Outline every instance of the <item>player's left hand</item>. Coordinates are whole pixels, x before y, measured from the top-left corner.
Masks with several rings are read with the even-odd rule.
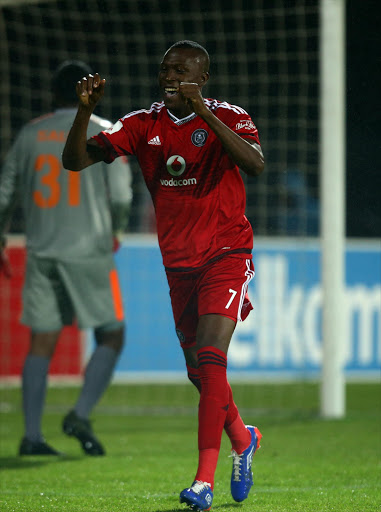
[[[189,82],[181,82],[179,88],[180,93],[186,100],[189,105],[197,115],[202,116],[202,114],[208,111],[201,93],[201,88],[197,83]]]
[[[80,102],[83,106],[88,107],[94,110],[97,104],[104,94],[106,80],[100,77],[99,73],[93,74],[95,75],[89,74],[76,83],[76,93],[78,97]]]

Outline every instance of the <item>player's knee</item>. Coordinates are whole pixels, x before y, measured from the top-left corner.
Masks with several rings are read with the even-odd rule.
[[[197,369],[198,364],[197,361],[197,349],[196,345],[187,348],[183,348],[183,351],[187,368],[192,368]]]
[[[196,387],[199,392],[201,392],[201,383],[199,375],[199,372],[197,368],[191,367],[187,365],[187,374],[188,378],[192,384]]]
[[[118,353],[120,353],[124,345],[124,340],[125,326],[124,322],[114,322],[96,328],[94,331],[95,338],[97,345],[102,345],[107,346],[113,349]]]
[[[59,337],[60,331],[51,331],[47,332],[43,331],[32,331],[30,341],[30,345],[29,354],[46,358],[51,359],[55,351],[56,345]]]

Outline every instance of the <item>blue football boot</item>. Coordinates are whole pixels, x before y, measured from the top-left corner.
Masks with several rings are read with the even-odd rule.
[[[247,425],[246,428],[251,432],[251,442],[248,448],[240,455],[232,449],[231,455],[233,458],[233,466],[231,480],[231,492],[233,499],[237,502],[242,502],[248,497],[250,490],[253,485],[252,462],[253,455],[260,446],[260,442],[262,435],[257,427]]]
[[[207,482],[204,482],[196,480],[193,483],[191,487],[183,490],[180,494],[180,503],[186,503],[190,508],[190,510],[197,511],[209,511],[211,507],[213,499],[213,493],[210,486]]]

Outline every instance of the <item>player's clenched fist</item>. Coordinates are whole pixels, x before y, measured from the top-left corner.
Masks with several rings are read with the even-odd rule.
[[[94,108],[103,95],[106,79],[101,79],[99,73],[93,74],[95,75],[89,74],[76,83],[76,92],[81,104],[92,107]]]
[[[190,82],[181,82],[179,88],[181,95],[186,99],[188,103],[193,109],[195,113],[199,115],[206,109],[203,98],[201,93],[201,89],[198,83]]]

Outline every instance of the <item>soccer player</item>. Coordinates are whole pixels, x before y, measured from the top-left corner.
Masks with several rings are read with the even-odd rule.
[[[78,83],[76,90],[80,100],[76,117],[63,153],[63,163],[66,168],[79,171],[99,161],[112,162],[118,157],[133,154],[137,157],[155,208],[158,238],[169,286],[176,331],[185,356],[189,379],[200,391],[198,438],[199,462],[193,484],[181,492],[179,500],[198,510],[209,510],[212,503],[215,472],[223,428],[231,440],[233,460],[231,491],[236,502],[246,499],[253,483],[251,465],[253,454],[259,446],[261,435],[256,427],[245,425],[238,412],[226,374],[228,349],[237,321],[244,320],[252,308],[247,292],[248,283],[255,276],[252,260],[253,231],[245,215],[245,191],[239,168],[251,176],[258,176],[265,166],[256,127],[244,108],[214,99],[203,99],[202,89],[209,79],[209,54],[199,43],[185,40],[177,42],[167,50],[161,63],[158,78],[163,101],[154,103],[148,110],[138,110],[125,115],[110,129],[88,139],[86,132],[91,113],[104,93],[105,81],[97,74],[89,75]]]
[[[77,402],[64,418],[62,426],[64,433],[78,439],[85,454],[96,456],[105,454],[105,449],[94,434],[89,419],[89,415],[108,385],[124,340],[124,314],[113,252],[118,243],[118,234],[126,229],[131,198],[131,170],[125,157],[110,166],[100,163],[95,168],[81,174],[63,170],[61,159],[66,136],[73,122],[78,101],[75,91],[76,82],[92,71],[82,61],[64,61],[53,76],[53,90],[56,110],[30,122],[21,129],[5,160],[0,179],[0,260],[3,271],[9,275],[10,271],[4,250],[6,226],[11,216],[14,194],[19,192],[26,222],[27,260],[23,297],[22,322],[30,327],[30,347],[24,364],[22,376],[22,390],[25,433],[19,448],[19,455],[56,455],[60,453],[45,441],[41,428],[49,365],[62,329],[76,318],[80,328],[93,328],[96,347],[86,367],[83,385]],[[111,127],[111,122],[92,114],[89,118],[89,131],[94,134]]]

